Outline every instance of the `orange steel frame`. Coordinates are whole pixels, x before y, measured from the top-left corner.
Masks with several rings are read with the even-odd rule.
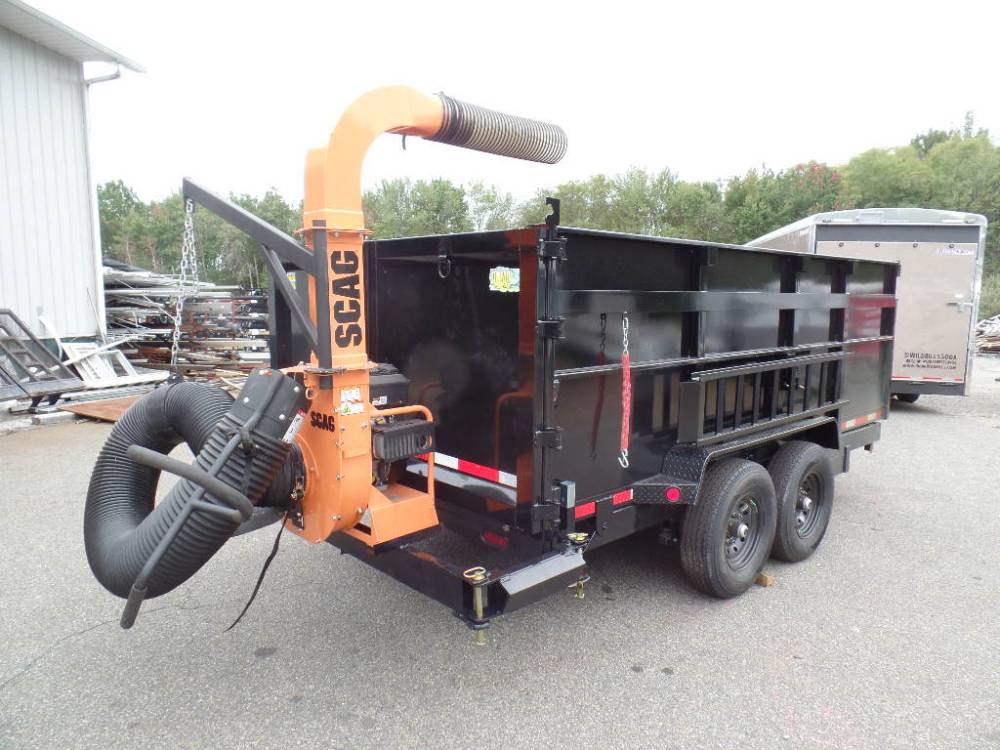
[[[306,164],[303,224],[308,246],[314,249],[313,230],[325,232],[329,261],[329,289],[317,289],[315,276],[309,279],[310,314],[316,320],[317,294],[329,295],[331,370],[319,371],[314,353],[311,366],[287,367],[286,372],[301,372],[311,400],[311,417],[305,420],[295,440],[302,451],[307,475],[302,507],[303,529],[288,521],[287,528],[312,543],[324,541],[334,532],[342,531],[373,547],[437,525],[434,503],[433,452],[428,455],[427,493],[397,483],[380,488],[373,485],[371,421],[406,414],[417,414],[432,422],[432,412],[422,405],[379,410],[369,402],[370,369],[367,355],[364,294],[363,242],[366,234],[362,209],[361,173],[364,156],[377,137],[385,132],[426,137],[436,135],[443,123],[443,109],[441,101],[404,86],[378,88],[358,98],[339,119],[326,147],[309,151]]]

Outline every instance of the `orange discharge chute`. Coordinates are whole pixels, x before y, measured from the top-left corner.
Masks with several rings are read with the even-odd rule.
[[[401,416],[416,416],[432,422],[430,410],[418,405],[380,410],[370,404],[364,292],[363,242],[366,234],[362,206],[361,174],[365,153],[382,133],[418,136],[465,148],[551,164],[561,159],[566,149],[566,134],[556,126],[467,104],[441,94],[432,97],[402,85],[375,89],[361,96],[342,114],[325,148],[310,150],[306,163],[303,225],[309,248],[328,257],[326,273],[309,278],[310,313],[316,321],[319,295],[327,295],[330,315],[331,368],[319,368],[315,356],[311,364],[285,370],[301,373],[311,401],[310,412],[295,440],[302,451],[306,472],[300,527],[289,521],[289,529],[312,542],[324,541],[335,531],[345,531],[373,547],[436,525],[433,494],[433,452],[429,451],[427,493],[394,483],[378,486],[373,482],[372,423]]]

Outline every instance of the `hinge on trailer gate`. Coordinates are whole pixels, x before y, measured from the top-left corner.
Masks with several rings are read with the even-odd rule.
[[[562,339],[565,337],[564,332],[564,318],[559,318],[554,319],[536,320],[536,331],[538,336],[543,338],[558,339]]]
[[[560,505],[549,502],[534,503],[531,508],[531,516],[533,524],[538,524],[542,522],[549,522],[558,520],[560,515]]]
[[[566,240],[564,238],[555,240],[543,239],[539,242],[538,249],[538,257],[542,259],[552,259],[561,261],[566,259]]]
[[[533,533],[537,533],[554,523],[559,523],[563,508],[575,507],[575,483],[571,481],[559,481],[552,484],[541,498],[536,500],[531,507],[531,517]]]
[[[534,442],[536,446],[547,449],[562,450],[562,428],[558,427],[539,429],[535,432]]]

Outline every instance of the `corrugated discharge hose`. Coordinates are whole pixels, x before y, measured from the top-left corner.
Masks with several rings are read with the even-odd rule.
[[[563,158],[567,149],[567,136],[561,127],[553,124],[512,115],[456,100],[443,94],[438,94],[443,106],[443,120],[440,130],[428,139],[461,147],[509,157],[550,164],[554,164]]]
[[[144,596],[154,597],[168,592],[191,577],[227,541],[239,525],[239,513],[190,479],[180,479],[161,502],[153,504],[160,471],[132,459],[127,450],[136,445],[164,455],[184,440],[196,455],[194,467],[214,476],[257,504],[287,459],[291,445],[283,439],[296,412],[307,404],[301,384],[277,371],[259,371],[251,375],[236,401],[217,387],[185,381],[157,389],[133,405],[116,424],[98,458],[88,490],[84,520],[85,549],[92,570],[98,581],[114,595],[125,598],[180,514],[191,513],[144,582]],[[227,509],[217,513],[199,509],[199,501]]]

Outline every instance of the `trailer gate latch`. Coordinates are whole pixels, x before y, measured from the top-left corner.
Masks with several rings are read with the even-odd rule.
[[[560,511],[560,506],[556,504],[548,502],[536,502],[531,509],[532,521],[539,522],[554,521],[559,519]]]
[[[552,259],[553,260],[561,261],[566,259],[566,240],[562,239],[550,240],[544,239],[540,241],[538,248],[538,257],[544,260]]]
[[[561,339],[565,338],[564,329],[564,318],[557,318],[548,320],[540,320],[536,321],[536,332],[539,337],[553,339]]]
[[[536,446],[545,449],[562,450],[562,428],[558,427],[536,429],[534,442]]]

